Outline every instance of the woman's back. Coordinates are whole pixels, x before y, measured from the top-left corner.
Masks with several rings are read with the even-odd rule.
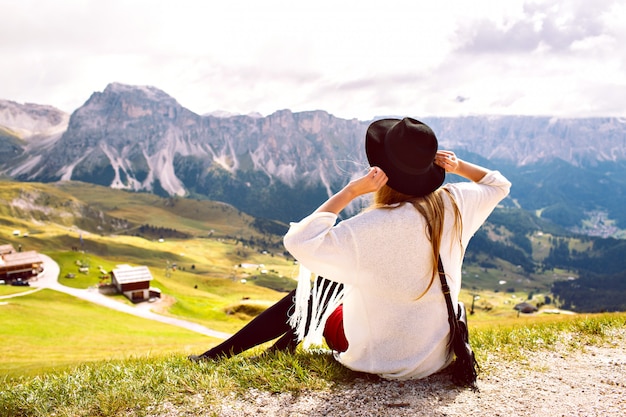
[[[349,344],[347,351],[338,355],[338,359],[351,369],[378,374],[388,378],[419,378],[430,374],[446,366],[449,360],[447,347],[448,333],[447,311],[439,280],[433,281],[433,253],[425,219],[410,202],[394,208],[381,208],[370,210],[334,225],[336,218],[328,213],[314,213],[299,223],[293,224],[285,239],[285,246],[305,267],[326,278],[344,284],[343,315],[344,331]],[[510,183],[496,171],[492,171],[479,183],[447,184],[450,194],[444,193],[445,216],[440,252],[451,290],[452,299],[456,302],[460,291],[464,245],[501,199],[507,194]],[[456,232],[454,211],[451,198],[457,201],[463,227],[460,235]]]

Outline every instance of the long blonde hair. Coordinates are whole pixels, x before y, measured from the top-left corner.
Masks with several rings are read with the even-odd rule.
[[[404,194],[397,191],[384,184],[374,195],[374,200],[371,208],[381,208],[392,209],[398,207],[407,203],[411,203],[416,209],[426,220],[426,235],[431,240],[432,253],[431,253],[433,269],[430,281],[427,287],[418,299],[428,292],[432,285],[438,273],[439,256],[442,238],[445,212],[443,197],[443,193],[446,192],[451,202],[454,215],[454,229],[453,231],[461,243],[462,219],[456,202],[448,190],[442,187],[427,195],[422,197],[417,197]]]

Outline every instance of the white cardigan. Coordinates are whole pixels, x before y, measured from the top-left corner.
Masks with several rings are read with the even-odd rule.
[[[336,355],[338,361],[350,369],[379,375],[389,379],[424,378],[442,369],[450,363],[447,347],[449,329],[446,306],[438,276],[428,292],[419,299],[432,277],[431,244],[426,233],[425,220],[410,203],[396,208],[366,211],[335,225],[338,216],[331,213],[314,213],[297,223],[293,223],[284,238],[285,247],[304,267],[328,279],[345,284],[343,299],[344,328],[349,347],[347,351]],[[479,183],[463,182],[445,185],[455,199],[461,214],[463,230],[460,239],[452,233],[454,217],[449,199],[444,197],[446,211],[441,248],[441,256],[451,290],[452,303],[457,303],[461,285],[461,271],[464,252],[470,239],[496,206],[509,192],[511,183],[497,171],[490,171]]]

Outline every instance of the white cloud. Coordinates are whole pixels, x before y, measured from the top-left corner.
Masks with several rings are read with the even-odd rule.
[[[198,114],[220,109],[244,113],[256,111],[266,114],[286,107],[296,111],[323,109],[341,117],[367,119],[377,115],[544,114],[563,116],[625,115],[626,105],[622,99],[626,84],[624,47],[626,8],[616,0],[507,1],[477,0],[412,1],[392,0],[385,2],[320,0],[308,3],[285,0],[235,0],[216,2],[185,0],[56,0],[0,0],[0,14],[7,17],[0,28],[0,52],[5,59],[0,69],[0,98],[50,104],[72,112],[95,91],[102,91],[109,82],[156,86],[174,97],[182,104]]]

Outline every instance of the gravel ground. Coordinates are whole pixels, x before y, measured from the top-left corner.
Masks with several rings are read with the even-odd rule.
[[[156,417],[199,416],[237,417],[244,416],[334,416],[348,417],[367,416],[479,416],[548,417],[575,416],[626,416],[626,352],[623,333],[609,346],[602,347],[588,346],[581,351],[569,352],[565,349],[529,353],[523,362],[500,362],[495,358],[489,360],[489,371],[479,375],[478,392],[451,386],[447,374],[438,374],[423,380],[401,382],[380,380],[374,381],[359,379],[353,383],[327,391],[301,393],[297,395],[288,393],[276,394],[252,390],[243,397],[224,398],[218,407],[203,409],[199,406],[182,410],[171,404],[163,404],[151,415]],[[200,395],[196,403],[203,403]]]

